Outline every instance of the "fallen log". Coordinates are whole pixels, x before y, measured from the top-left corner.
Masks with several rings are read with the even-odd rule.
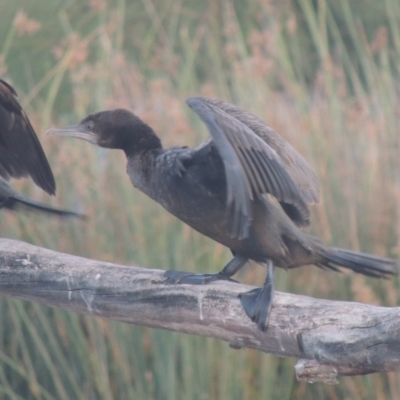
[[[310,381],[337,382],[337,376],[366,374],[381,371],[400,371],[400,307],[389,308],[372,306],[353,302],[330,301],[276,291],[268,330],[264,333],[258,330],[245,314],[238,298],[238,294],[249,290],[253,287],[233,282],[219,281],[204,285],[177,285],[165,283],[164,270],[148,269],[102,262],[57,252],[9,239],[0,239],[0,294],[81,313],[133,324],[216,338],[228,342],[232,348],[238,349],[246,347],[277,355],[297,358],[296,371],[298,379]]]

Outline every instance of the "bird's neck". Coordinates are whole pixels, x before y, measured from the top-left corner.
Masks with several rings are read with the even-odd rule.
[[[153,176],[157,158],[162,151],[162,147],[133,152],[128,155],[127,153],[127,172],[130,178],[133,185],[140,190],[146,193],[151,185],[151,177]]]
[[[138,157],[150,158],[162,150],[162,145],[161,141],[151,128],[146,125],[142,125],[145,127],[141,129],[141,133],[146,133],[144,134],[136,135],[132,135],[130,131],[128,134],[124,135],[123,142],[121,147],[124,151],[128,159]]]

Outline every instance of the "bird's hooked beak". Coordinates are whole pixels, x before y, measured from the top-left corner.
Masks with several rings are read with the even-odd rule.
[[[89,142],[93,144],[97,144],[98,140],[98,135],[94,133],[82,124],[73,125],[64,127],[52,127],[46,130],[46,134],[49,135],[63,136],[72,137],[84,140]]]

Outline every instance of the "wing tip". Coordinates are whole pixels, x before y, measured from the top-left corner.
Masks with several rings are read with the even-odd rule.
[[[194,109],[199,106],[204,104],[200,97],[196,96],[193,96],[186,99],[186,103],[190,108]]]
[[[4,80],[0,78],[0,83],[4,85],[15,97],[18,97],[18,95],[16,91],[13,86]]]
[[[56,184],[54,178],[54,176],[52,180],[47,180],[39,185],[44,191],[50,195],[55,196],[56,192]]]

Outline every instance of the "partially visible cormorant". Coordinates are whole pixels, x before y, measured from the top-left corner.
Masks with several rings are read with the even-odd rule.
[[[160,140],[152,129],[129,111],[120,109],[90,114],[77,125],[61,128],[50,128],[48,134],[76,137],[105,148],[122,149],[128,158],[127,171],[134,186],[141,190],[171,213],[199,232],[230,248],[234,258],[217,274],[184,274],[173,271],[166,272],[170,282],[200,284],[219,279],[230,279],[249,259],[268,265],[268,275],[263,287],[240,295],[242,304],[246,312],[261,330],[266,330],[273,297],[273,271],[275,266],[287,269],[313,264],[323,268],[335,270],[344,267],[371,277],[387,277],[396,273],[396,264],[394,260],[337,248],[328,247],[317,238],[303,232],[300,228],[309,224],[309,214],[308,205],[318,201],[318,184],[315,175],[304,159],[282,138],[253,115],[225,102],[201,97],[187,99],[188,105],[195,111],[208,127],[212,138],[196,148],[178,147],[163,149]]]
[[[35,211],[43,212],[49,214],[55,215],[61,217],[75,217],[83,219],[86,217],[84,215],[73,212],[58,209],[33,200],[21,195],[14,190],[2,179],[0,179],[0,208],[5,208],[10,210],[14,210],[20,208],[24,208],[28,210]]]
[[[34,182],[45,191],[49,194],[54,195],[56,188],[55,180],[49,164],[35,132],[27,116],[23,110],[17,99],[17,94],[13,87],[0,78],[0,177],[5,179],[31,176]],[[66,217],[70,216],[84,218],[83,215],[68,211],[60,210],[35,201],[27,198],[19,194],[10,187],[4,180],[0,179],[0,208],[14,209],[22,206],[30,209]]]
[[[5,81],[0,79],[0,176],[7,180],[11,177],[16,178],[31,176],[34,182],[49,194],[54,195],[56,188],[55,180],[49,164],[34,130],[28,118],[22,108],[17,99],[17,94],[13,87]]]

